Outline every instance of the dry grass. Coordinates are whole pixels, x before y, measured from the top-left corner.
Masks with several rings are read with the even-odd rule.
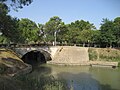
[[[89,50],[89,54],[90,60],[94,60],[103,61],[119,61],[120,63],[120,50],[111,48],[90,48]]]
[[[0,49],[0,59],[5,58],[9,58],[7,57],[11,58],[21,61],[23,61],[19,58],[18,58],[14,52],[9,50],[4,49]]]
[[[20,70],[26,68],[26,66],[20,58],[16,56],[16,55],[13,51],[4,49],[0,49],[0,74],[10,74],[15,73]]]

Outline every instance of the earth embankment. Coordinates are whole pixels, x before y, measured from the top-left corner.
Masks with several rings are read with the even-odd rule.
[[[13,51],[4,49],[0,49],[0,74],[3,75],[8,76],[12,76],[24,74],[29,72],[33,69],[32,68],[30,65],[26,64],[18,57],[16,55]]]

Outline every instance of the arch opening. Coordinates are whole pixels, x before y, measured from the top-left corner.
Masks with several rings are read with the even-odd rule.
[[[39,51],[31,51],[27,53],[21,58],[25,63],[30,64],[33,66],[34,65],[36,65],[46,63],[45,55]]]

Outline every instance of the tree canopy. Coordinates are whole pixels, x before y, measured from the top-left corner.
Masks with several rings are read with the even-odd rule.
[[[9,42],[18,43],[29,43],[48,42],[52,43],[55,39],[56,36],[57,43],[58,42],[64,44],[64,43],[71,44],[82,44],[80,43],[87,44],[96,44],[102,47],[105,47],[120,46],[120,17],[116,17],[114,20],[104,19],[103,20],[100,28],[98,31],[96,28],[93,24],[88,21],[81,20],[77,20],[69,24],[65,24],[60,17],[56,16],[51,17],[48,22],[47,22],[44,24],[37,24],[33,21],[27,18],[20,19],[14,18],[9,15],[8,16],[9,8],[4,2],[6,2],[9,0],[2,0],[2,4],[1,2],[0,5],[0,34],[1,32],[0,38],[0,42],[3,43],[11,43]],[[18,2],[19,0],[11,0],[11,2],[17,5],[16,3],[19,3],[18,6],[20,5],[22,6],[32,3],[28,1],[30,0],[21,0]],[[26,3],[23,2],[25,1]],[[20,8],[19,6],[18,8]],[[20,3],[21,1],[21,4]]]
[[[19,8],[23,8],[23,6],[26,6],[27,4],[27,6],[33,2],[33,0],[0,0],[0,3],[4,3],[9,7],[11,7],[16,10]]]
[[[4,4],[0,3],[0,32],[1,32],[3,37],[6,37],[8,41],[14,42],[18,42],[20,38],[20,34],[18,30],[17,31],[18,25],[18,21],[20,21],[16,18],[13,18],[9,15],[7,15],[9,10],[8,11],[8,7]]]
[[[24,42],[36,42],[38,38],[38,30],[39,30],[35,22],[32,21],[26,18],[23,18],[25,19],[21,19],[18,23],[19,23],[19,31],[21,32],[22,36],[23,38],[24,36]]]

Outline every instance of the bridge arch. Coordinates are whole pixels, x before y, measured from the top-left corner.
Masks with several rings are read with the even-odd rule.
[[[43,49],[39,49],[37,50],[29,50],[25,52],[23,52],[22,56],[21,54],[21,59],[26,63],[33,65],[35,65],[43,63],[48,63],[46,62],[52,60],[51,55],[49,52]]]

